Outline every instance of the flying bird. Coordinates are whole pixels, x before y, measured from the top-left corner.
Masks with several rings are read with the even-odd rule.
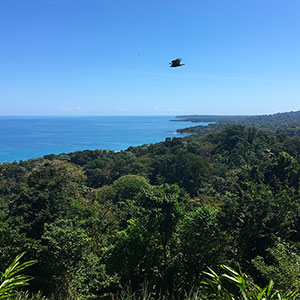
[[[171,61],[170,63],[170,67],[177,67],[185,65],[186,64],[181,64],[181,60],[183,60],[181,58],[177,58],[177,59]]]

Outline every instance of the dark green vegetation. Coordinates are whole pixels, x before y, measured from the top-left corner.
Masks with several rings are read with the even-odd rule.
[[[20,272],[37,262],[35,261],[28,261],[20,264],[20,260],[25,253],[20,253],[22,254],[18,255],[5,271],[1,274],[0,279],[0,299],[10,299],[16,296],[17,292],[17,288],[27,286],[29,281],[33,279],[31,276],[20,274]]]
[[[129,286],[132,292],[140,290],[145,284],[158,295],[168,295],[168,299],[185,298],[191,289],[199,287],[209,267],[220,273],[220,263],[237,268],[237,264],[261,287],[270,284],[269,279],[274,279],[274,287],[284,296],[300,286],[300,137],[293,127],[281,127],[280,131],[263,131],[257,128],[235,124],[222,129],[201,135],[170,139],[157,144],[132,147],[125,151],[115,152],[102,150],[86,151],[57,155],[48,155],[43,158],[0,165],[0,269],[2,273],[17,254],[26,251],[25,259],[37,259],[38,263],[28,269],[28,274],[35,277],[30,286],[32,292],[42,291],[45,296],[55,295],[55,299],[99,299],[103,297],[111,298]],[[210,293],[202,294],[202,298],[217,298]],[[223,299],[229,299],[225,291]],[[225,283],[225,290],[229,288]]]
[[[171,121],[188,121],[196,123],[199,122],[211,122],[214,124],[209,124],[209,126],[195,126],[187,128],[179,129],[177,133],[193,133],[204,134],[212,131],[224,129],[229,125],[239,124],[245,126],[246,128],[253,127],[264,130],[265,132],[275,134],[273,133],[287,132],[291,135],[300,135],[300,111],[295,112],[281,113],[270,115],[239,116],[221,116],[203,115],[181,116],[176,116],[177,119]]]

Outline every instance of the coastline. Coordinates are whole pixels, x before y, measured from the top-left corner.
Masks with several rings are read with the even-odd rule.
[[[11,162],[39,158],[45,155],[67,153],[88,150],[106,149],[109,151],[121,151],[131,147],[147,144],[151,144],[164,141],[168,137],[183,137],[188,134],[177,132],[179,125],[169,121],[176,116],[146,116],[130,117],[126,116],[100,117],[83,116],[77,117],[58,117],[36,116],[32,117],[26,116],[11,116],[9,117],[0,117],[0,163]],[[187,127],[192,123],[186,122]]]

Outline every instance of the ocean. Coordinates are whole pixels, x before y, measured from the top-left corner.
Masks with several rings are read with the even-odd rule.
[[[134,146],[159,142],[164,141],[166,137],[179,137],[184,135],[174,133],[177,129],[196,125],[189,122],[169,122],[175,116],[73,116],[64,117],[60,116],[2,116],[0,119],[0,163],[18,161],[33,158],[41,157],[47,154],[56,154],[65,153],[88,149],[90,150],[101,149],[115,150],[116,151],[126,149],[130,146]],[[209,123],[199,123],[197,125],[206,125]]]

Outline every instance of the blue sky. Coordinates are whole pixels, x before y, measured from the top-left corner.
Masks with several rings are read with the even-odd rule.
[[[0,115],[169,115],[192,114],[261,114],[300,110],[300,0],[187,0],[183,1],[169,0],[1,0],[0,8]],[[180,68],[168,68],[169,61],[180,56],[186,65]]]

